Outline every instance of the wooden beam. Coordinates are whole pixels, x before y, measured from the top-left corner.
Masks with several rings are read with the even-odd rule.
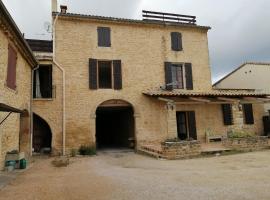
[[[203,98],[189,97],[188,99],[195,101],[206,103],[210,103],[211,101],[211,100]]]
[[[240,102],[240,99],[229,98],[225,97],[218,97],[215,99],[228,102]]]
[[[172,103],[174,103],[174,100],[169,99],[160,97],[159,96],[158,100],[167,102]]]

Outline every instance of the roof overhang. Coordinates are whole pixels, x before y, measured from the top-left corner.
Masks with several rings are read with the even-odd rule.
[[[156,91],[151,91],[143,92],[143,94],[147,96],[156,98],[159,100],[164,101],[168,103],[185,104],[230,104],[234,103],[247,104],[245,103],[259,104],[270,103],[270,94],[259,93],[250,91],[240,91],[242,90],[231,91],[215,90],[207,92],[182,91],[173,91],[160,90]]]

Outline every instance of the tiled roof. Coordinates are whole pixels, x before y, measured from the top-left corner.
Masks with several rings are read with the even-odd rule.
[[[189,91],[175,90],[171,91],[163,90],[148,90],[143,92],[144,95],[155,97],[187,97],[191,96],[196,97],[223,97],[221,96],[228,97],[263,97],[270,96],[270,94],[265,93],[263,92],[259,92],[252,90],[221,90],[201,91]]]
[[[42,40],[30,39],[25,40],[27,41],[29,45],[32,50],[32,51],[45,52],[53,52],[53,41],[49,40]]]
[[[208,30],[212,28],[208,26],[203,26],[191,24],[182,23],[170,22],[166,22],[153,20],[146,20],[130,19],[122,18],[110,17],[91,15],[80,14],[72,13],[65,13],[53,12],[53,16],[57,16],[75,18],[80,19],[87,19],[98,20],[116,22],[123,22],[137,24],[143,24],[162,25],[173,26],[188,27],[199,28]]]

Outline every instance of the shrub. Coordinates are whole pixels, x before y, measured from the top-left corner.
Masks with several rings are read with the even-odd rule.
[[[75,157],[78,153],[77,149],[71,149],[71,157]]]
[[[88,145],[89,146],[85,145],[82,145],[79,149],[79,154],[82,155],[95,155],[96,154],[96,150],[95,147]]]
[[[255,137],[256,134],[251,132],[243,131],[243,130],[241,131],[232,131],[228,132],[228,138],[242,138]]]

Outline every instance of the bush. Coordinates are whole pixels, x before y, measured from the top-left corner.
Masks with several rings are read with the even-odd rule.
[[[228,138],[242,138],[255,137],[256,134],[251,132],[243,131],[232,131],[228,132]]]
[[[75,157],[78,153],[77,149],[71,149],[71,157]]]
[[[79,149],[79,154],[82,155],[96,155],[96,151],[95,147],[88,145],[90,146],[86,146],[82,145]]]

